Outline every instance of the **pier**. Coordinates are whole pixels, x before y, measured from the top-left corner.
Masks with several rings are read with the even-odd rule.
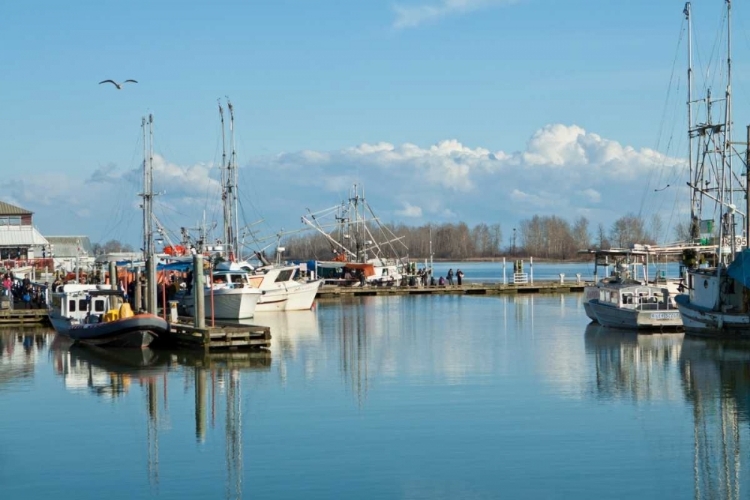
[[[0,310],[0,325],[21,325],[44,324],[48,324],[48,313],[47,309],[40,309],[4,309]]]
[[[159,343],[165,346],[193,349],[201,349],[206,352],[218,350],[254,349],[270,348],[271,339],[270,328],[266,326],[221,322],[215,322],[214,326],[197,327],[192,324],[192,318],[181,318],[176,322],[170,322],[170,331],[164,339],[160,339]]]
[[[504,295],[527,294],[566,293],[582,293],[590,283],[563,283],[546,281],[530,284],[509,284],[487,283],[476,283],[457,285],[409,286],[345,286],[327,285],[321,286],[317,294],[317,298],[331,298],[353,296],[392,296],[415,295],[441,295],[445,294],[462,295]]]

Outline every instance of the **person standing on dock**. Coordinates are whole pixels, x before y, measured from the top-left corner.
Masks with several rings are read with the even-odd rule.
[[[454,285],[453,278],[454,274],[452,269],[451,267],[448,271],[447,276],[446,275],[448,285],[452,286]]]
[[[458,286],[461,286],[462,284],[464,274],[459,268],[456,273],[457,282]]]

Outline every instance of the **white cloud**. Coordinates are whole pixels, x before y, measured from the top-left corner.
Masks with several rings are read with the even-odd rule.
[[[364,189],[367,201],[384,222],[405,222],[416,225],[431,222],[499,223],[508,228],[533,215],[556,215],[571,221],[584,214],[594,227],[598,222],[609,226],[616,217],[645,210],[644,197],[658,197],[661,211],[673,210],[665,205],[688,197],[677,191],[655,192],[648,179],[686,179],[684,162],[649,149],[637,149],[589,132],[577,125],[552,124],[535,131],[522,151],[506,151],[470,146],[452,138],[429,146],[373,142],[333,151],[299,151],[249,159],[250,167],[240,169],[240,201],[248,222],[266,219],[265,232],[296,229],[307,208],[314,212],[337,204],[347,198],[354,183]],[[89,232],[93,239],[106,230],[124,227],[123,219],[137,236],[140,232],[139,208],[142,177],[141,166],[127,170],[108,165],[94,169],[88,179],[75,179],[59,173],[53,177],[18,176],[0,181],[0,189],[9,194],[4,200],[35,211],[35,220],[44,223],[47,234]],[[164,225],[176,232],[181,225],[194,226],[206,210],[208,222],[220,222],[220,189],[217,169],[208,164],[177,165],[158,155],[154,159],[154,190],[166,193],[156,198],[157,216],[166,210]]]
[[[505,5],[514,3],[518,0],[442,0],[428,4],[410,5],[398,4],[394,6],[395,16],[393,24],[394,28],[401,29],[406,28],[415,27],[426,22],[432,22],[451,15],[458,15],[463,14],[483,8],[495,5]]]
[[[404,207],[402,210],[398,210],[394,213],[403,217],[414,218],[421,218],[423,214],[422,208],[418,206],[414,206],[407,202],[403,202]]]
[[[601,200],[601,194],[597,191],[593,189],[586,189],[578,193],[585,198],[591,203],[599,203]]]

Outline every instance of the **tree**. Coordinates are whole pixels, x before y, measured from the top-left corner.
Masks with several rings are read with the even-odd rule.
[[[616,247],[621,248],[628,248],[637,243],[645,244],[649,243],[653,243],[653,241],[646,232],[644,222],[642,218],[631,213],[616,220],[611,229],[610,234],[610,238]]]

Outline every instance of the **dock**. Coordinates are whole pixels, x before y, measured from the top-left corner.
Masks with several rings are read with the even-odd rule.
[[[180,317],[177,322],[170,323],[170,331],[163,340],[166,345],[183,348],[194,349],[201,349],[206,352],[218,350],[259,349],[266,349],[270,347],[271,339],[270,327],[257,325],[249,325],[225,322],[215,322],[214,326],[207,326],[203,328],[195,327],[191,318]]]
[[[416,295],[442,295],[446,294],[461,295],[504,295],[527,294],[578,293],[583,293],[585,286],[592,284],[583,282],[579,283],[563,283],[546,281],[530,284],[475,283],[458,285],[410,286],[347,286],[325,285],[320,287],[317,294],[316,298],[330,298],[356,296],[393,296]]]
[[[0,309],[0,325],[34,325],[49,324],[47,309]]]

